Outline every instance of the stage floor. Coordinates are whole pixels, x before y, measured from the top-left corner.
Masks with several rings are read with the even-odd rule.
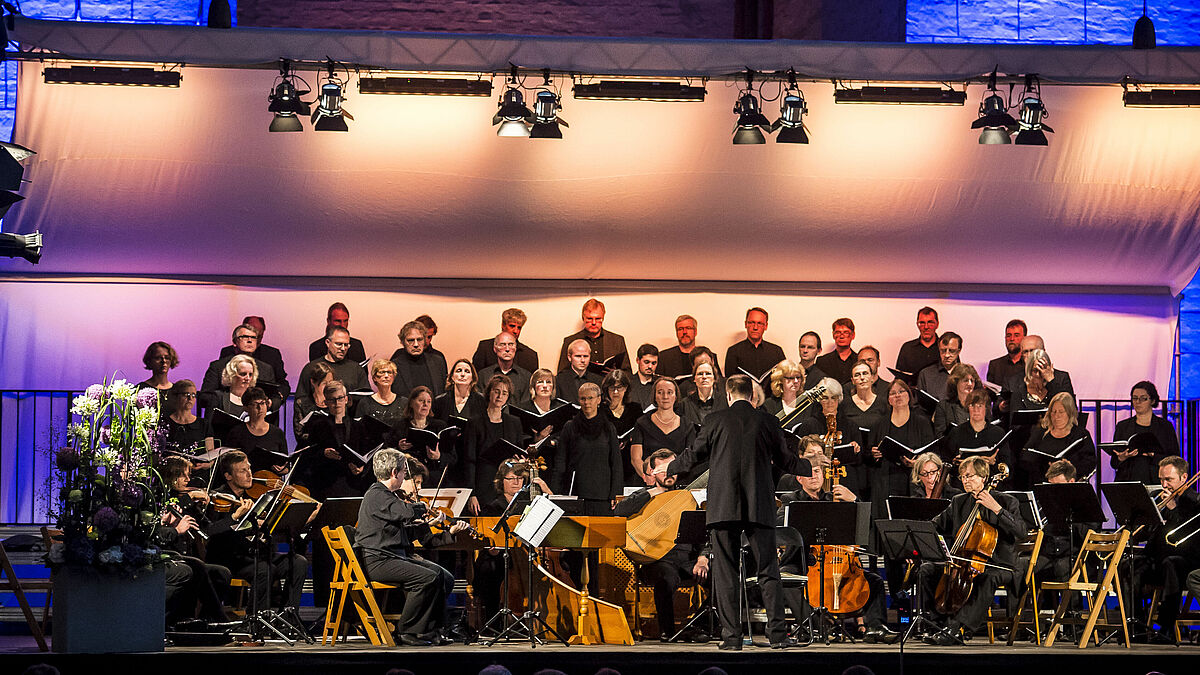
[[[543,668],[556,668],[570,675],[591,675],[603,666],[613,668],[623,675],[694,675],[708,666],[720,666],[731,674],[777,675],[790,674],[838,675],[850,665],[867,665],[878,675],[969,673],[973,675],[1039,675],[1052,672],[1095,675],[1143,675],[1154,670],[1170,675],[1190,675],[1200,662],[1200,646],[1171,647],[1136,645],[1130,650],[1111,644],[1079,650],[1075,645],[1040,648],[1033,645],[991,645],[977,639],[961,647],[945,648],[916,644],[906,645],[902,657],[898,645],[826,644],[783,650],[747,646],[742,652],[720,652],[715,641],[706,645],[646,642],[633,646],[564,646],[556,644],[532,648],[526,643],[509,643],[487,647],[477,644],[427,648],[380,649],[358,641],[330,647],[268,643],[264,646],[205,648],[170,648],[158,654],[84,655],[41,654],[30,637],[0,637],[0,673],[16,675],[33,663],[52,663],[65,675],[101,672],[170,672],[174,675],[226,673],[302,673],[383,675],[391,668],[405,668],[418,675],[472,675],[493,662],[506,666],[516,675],[529,675]]]

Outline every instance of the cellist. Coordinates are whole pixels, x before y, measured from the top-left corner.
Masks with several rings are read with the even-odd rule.
[[[677,544],[659,560],[641,565],[638,570],[640,579],[645,583],[652,585],[660,640],[666,641],[675,633],[674,606],[675,591],[682,582],[694,579],[707,587],[709,576],[709,553],[690,545]],[[677,476],[666,474],[667,467],[676,457],[675,452],[662,448],[653,452],[643,463],[642,472],[654,479],[654,485],[638,490],[618,503],[614,509],[614,515],[628,517],[636,515],[656,496],[683,486],[677,483]],[[684,641],[708,642],[710,637],[695,630],[682,636]]]
[[[1026,535],[1026,526],[1020,514],[1017,500],[1010,495],[985,489],[991,466],[981,457],[969,457],[960,462],[958,474],[965,492],[954,496],[946,510],[932,521],[946,540],[954,540],[974,509],[978,505],[978,520],[995,527],[997,534],[996,544],[990,560],[983,572],[975,576],[969,597],[959,610],[947,617],[935,611],[935,593],[944,570],[941,565],[927,562],[922,564],[919,571],[920,589],[925,609],[931,620],[943,629],[925,637],[925,643],[943,646],[961,645],[964,631],[969,635],[978,630],[986,620],[986,613],[998,586],[1011,583],[1015,559],[1015,544]]]

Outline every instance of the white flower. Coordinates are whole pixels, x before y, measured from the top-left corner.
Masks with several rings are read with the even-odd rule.
[[[145,429],[153,425],[158,416],[157,410],[150,408],[137,408],[134,414],[136,423],[139,429]]]
[[[136,388],[124,379],[118,379],[111,383],[108,389],[109,394],[113,397],[122,400],[130,400],[134,398],[136,394]]]
[[[83,417],[93,416],[99,409],[99,404],[97,400],[84,395],[74,397],[71,413]]]
[[[119,454],[113,449],[106,446],[97,448],[94,454],[94,462],[98,465],[106,467],[114,467],[118,465],[120,461]]]
[[[81,423],[74,423],[69,426],[69,433],[72,437],[85,442],[88,438],[90,430],[90,426],[86,421]]]

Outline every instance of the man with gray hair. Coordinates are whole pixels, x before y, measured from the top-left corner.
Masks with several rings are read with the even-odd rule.
[[[428,349],[427,329],[423,323],[414,320],[405,324],[397,334],[403,345],[393,353],[390,359],[397,367],[397,373],[391,389],[398,395],[407,397],[416,386],[428,386],[435,398],[445,390],[448,372],[447,364],[444,357]]]
[[[484,389],[493,376],[500,374],[507,376],[511,380],[512,390],[509,398],[510,404],[514,405],[523,402],[526,398],[532,373],[516,363],[518,345],[515,335],[505,331],[498,334],[492,341],[492,349],[496,359],[491,365],[478,370],[478,382],[475,389],[481,394],[485,394]]]
[[[516,341],[516,352],[515,361],[518,366],[531,373],[539,368],[538,353],[520,341],[520,335],[527,321],[527,315],[523,310],[514,307],[506,309],[502,312],[500,330],[512,334]],[[482,371],[489,366],[495,364],[497,359],[493,349],[494,338],[485,338],[480,340],[472,358],[472,362],[477,371]]]
[[[683,375],[692,375],[692,358],[698,346],[696,342],[698,323],[694,317],[685,314],[679,316],[675,321],[675,330],[677,338],[677,345],[660,351],[658,361],[657,373],[662,376],[674,378]]]

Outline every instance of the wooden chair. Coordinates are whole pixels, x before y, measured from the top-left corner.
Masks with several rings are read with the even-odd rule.
[[[63,542],[63,530],[46,526],[42,526],[41,531],[44,547],[48,555],[52,545]],[[47,590],[43,609],[41,627],[43,634],[48,631],[52,604],[52,588]],[[53,567],[47,567],[50,571],[49,578],[52,584],[54,577]]]
[[[1059,591],[1062,595],[1045,640],[1045,646],[1053,646],[1060,628],[1067,623],[1085,625],[1078,644],[1078,648],[1084,648],[1095,633],[1101,614],[1105,616],[1104,627],[1116,629],[1118,625],[1108,620],[1106,602],[1108,597],[1115,594],[1118,600],[1119,627],[1123,633],[1126,648],[1131,647],[1123,596],[1120,586],[1116,581],[1118,566],[1129,540],[1129,530],[1122,529],[1116,533],[1104,534],[1089,530],[1073,565],[1068,579],[1064,581],[1043,582],[1034,589],[1035,593],[1042,590]],[[1067,615],[1073,593],[1088,594],[1086,619],[1069,619]],[[1088,568],[1094,565],[1098,570],[1098,580],[1094,581],[1090,578]]]
[[[52,589],[52,581],[46,578],[38,579],[20,579],[16,574],[1,541],[0,541],[0,577],[0,591],[8,591],[14,594],[23,613],[27,623],[41,651],[49,651],[41,624],[36,620],[25,595],[25,591],[43,591],[47,593],[47,604],[49,604],[49,594]]]
[[[228,612],[233,615],[239,617],[245,617],[247,613],[247,593],[251,586],[250,580],[238,578],[232,578],[230,581],[230,588],[236,592],[236,596],[230,603],[227,608]]]
[[[1023,542],[1016,546],[1017,555],[1024,554],[1029,555],[1029,563],[1025,569],[1022,581],[1023,590],[1011,616],[994,617],[990,606],[987,624],[989,644],[994,644],[994,626],[1003,623],[1009,623],[1007,645],[1012,646],[1020,626],[1032,626],[1037,645],[1041,646],[1040,610],[1038,599],[1035,569],[1037,565],[1044,539],[1044,530],[1039,529]],[[1032,620],[1022,620],[1027,604],[1032,604]]]
[[[374,592],[396,589],[394,585],[369,581],[353,548],[353,536],[349,528],[343,526],[336,528],[325,526],[321,531],[334,558],[335,569],[331,586],[321,644],[335,645],[341,629],[347,599],[353,605],[363,630],[373,646],[396,646],[387,619],[397,620],[400,616],[384,614]]]

